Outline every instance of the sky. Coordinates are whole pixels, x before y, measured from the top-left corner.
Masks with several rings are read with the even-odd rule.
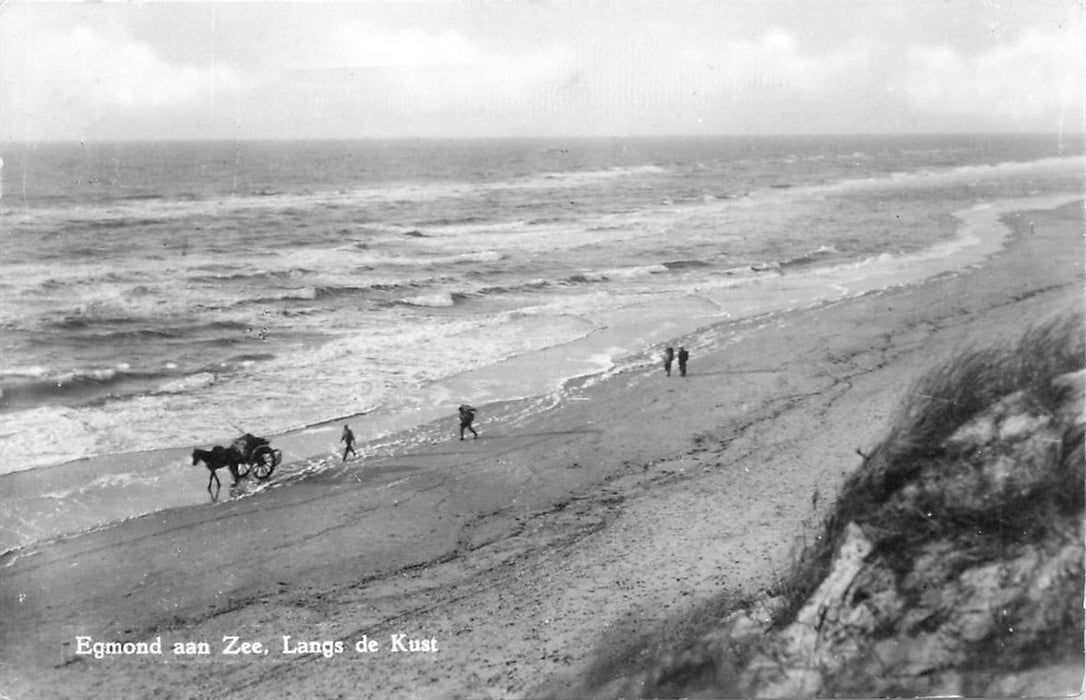
[[[394,138],[1012,132],[1082,132],[1084,123],[1086,51],[1085,0],[752,1],[722,0],[551,0],[432,2],[109,2],[73,3],[0,0],[0,141],[156,139]]]

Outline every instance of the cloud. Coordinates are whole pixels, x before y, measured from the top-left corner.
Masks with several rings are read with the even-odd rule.
[[[780,97],[793,97],[821,93],[845,79],[854,80],[865,68],[866,64],[862,59],[868,49],[862,42],[851,42],[824,54],[804,53],[793,35],[781,29],[771,29],[759,37],[722,42],[721,46],[710,52],[687,51],[684,55],[685,69],[699,65],[711,69],[712,73],[701,72],[704,88],[725,93],[735,99],[757,98],[761,96]]]
[[[332,63],[352,67],[387,67],[398,68],[436,66],[467,66],[487,63],[490,59],[481,49],[459,34],[449,31],[431,33],[412,28],[394,32],[353,22],[338,27],[331,31],[328,42]]]
[[[753,36],[722,38],[715,47],[693,45],[678,51],[676,60],[648,68],[639,88],[643,113],[649,104],[656,112],[655,124],[669,123],[684,129],[703,126],[708,131],[862,132],[929,130],[1049,131],[1079,127],[1084,112],[1083,76],[1086,72],[1086,55],[1075,32],[1026,29],[972,52],[945,44],[858,35],[817,50],[803,44],[795,33],[776,26]],[[614,111],[617,120],[631,107],[627,102]]]
[[[999,32],[977,24],[987,14],[973,10],[927,13],[900,5],[864,5],[858,13],[785,5],[707,3],[676,13],[670,5],[569,3],[568,14],[522,12],[501,6],[418,5],[432,10],[422,17],[390,3],[365,8],[318,4],[309,13],[292,6],[174,4],[80,6],[79,12],[50,10],[51,5],[28,3],[6,8],[0,32],[0,131],[6,138],[311,137],[594,135],[710,133],[990,130],[1050,130],[1078,124],[1083,108],[1081,22],[1036,21]]]
[[[68,136],[82,136],[84,130],[120,126],[114,120],[145,117],[171,110],[197,110],[208,107],[222,93],[236,90],[240,82],[237,72],[226,65],[194,65],[167,61],[146,44],[122,38],[110,37],[84,25],[64,31],[43,30],[22,38],[20,51],[8,51],[3,55],[6,65],[0,78],[7,105],[3,117],[10,130],[30,132],[21,136],[51,135],[58,131]]]
[[[970,56],[947,45],[911,47],[905,58],[905,68],[898,85],[899,91],[909,102],[912,109],[924,114],[1004,124],[1008,130],[1027,128],[1050,130],[1062,125],[1069,119],[1081,119],[1084,100],[1082,77],[1086,72],[1086,55],[1075,33],[1059,34],[1028,30],[1012,41]]]
[[[396,30],[354,22],[329,31],[325,48],[303,61],[295,61],[270,81],[280,86],[283,103],[292,111],[306,109],[316,120],[334,133],[350,132],[379,136],[405,132],[420,135],[437,135],[450,132],[469,136],[510,135],[530,131],[558,86],[567,80],[571,67],[569,51],[558,45],[517,53],[493,51],[454,31],[427,31],[416,28]]]
[[[454,31],[429,32],[415,28],[393,31],[357,23],[350,23],[332,31],[329,40],[330,55],[326,60],[328,65],[342,68],[383,69],[402,78],[406,89],[437,96],[450,92],[456,94],[472,89],[486,91],[500,85],[511,90],[519,90],[561,73],[567,68],[568,52],[558,46],[520,54],[509,54],[489,51]]]
[[[603,56],[593,56],[585,61],[585,82],[580,99],[591,122],[597,123],[599,131],[617,127],[623,133],[726,133],[772,131],[794,132],[833,127],[832,119],[816,115],[825,105],[842,104],[862,94],[872,81],[871,48],[863,39],[854,39],[822,52],[806,50],[792,33],[780,28],[770,28],[758,34],[717,38],[712,42],[686,42],[680,35],[668,44],[657,45],[650,54],[637,45]],[[834,106],[833,118],[841,114]],[[845,128],[856,129],[854,124],[845,124]]]

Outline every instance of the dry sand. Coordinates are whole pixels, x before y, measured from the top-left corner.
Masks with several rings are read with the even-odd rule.
[[[1007,218],[1017,231],[1005,250],[974,270],[785,316],[755,333],[751,324],[723,324],[716,331],[731,341],[723,351],[691,358],[690,377],[667,377],[657,368],[626,372],[602,383],[576,388],[562,405],[516,422],[480,421],[480,440],[443,440],[376,461],[355,462],[250,498],[167,511],[49,544],[33,555],[11,559],[0,571],[0,697],[530,697],[581,671],[602,651],[723,593],[738,598],[768,590],[789,565],[791,548],[832,504],[836,487],[880,436],[887,418],[919,373],[963,343],[1016,334],[1026,323],[1064,305],[1082,305],[1082,203],[1047,212],[1025,212]],[[162,640],[163,654],[94,657],[77,653],[77,636],[103,641]],[[285,635],[293,652],[300,642],[341,641],[343,652],[284,654]],[[222,654],[226,636],[265,644],[268,654]],[[436,642],[436,651],[394,652],[391,634]],[[208,641],[211,655],[174,655],[173,643]],[[363,638],[380,643],[378,651],[359,653],[354,644]],[[194,489],[206,478],[193,471]]]

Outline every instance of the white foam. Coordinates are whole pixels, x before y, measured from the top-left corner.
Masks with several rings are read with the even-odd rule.
[[[50,373],[49,369],[40,365],[33,365],[29,366],[19,366],[2,369],[0,369],[0,376],[24,377],[31,378],[42,378],[46,376]]]
[[[209,372],[201,372],[164,383],[157,389],[158,392],[167,394],[174,393],[182,393],[206,388],[212,385],[217,381],[217,377],[213,374]]]
[[[0,466],[0,475],[73,460],[93,453],[98,441],[96,431],[85,423],[79,410],[66,408],[39,407],[31,409],[0,414],[0,441],[6,458]]]
[[[435,293],[404,298],[398,300],[402,303],[414,306],[427,307],[448,307],[453,306],[455,302],[451,292],[439,292]]]
[[[118,370],[106,368],[104,369],[81,369],[73,370],[59,374],[55,378],[58,384],[67,383],[79,379],[89,379],[101,381],[106,381],[112,379],[117,376]]]
[[[62,500],[70,498],[74,495],[83,494],[100,489],[110,489],[123,488],[135,485],[144,485],[153,483],[158,480],[157,476],[144,473],[133,473],[128,472],[106,474],[99,476],[87,483],[60,490],[41,494],[43,498]]]

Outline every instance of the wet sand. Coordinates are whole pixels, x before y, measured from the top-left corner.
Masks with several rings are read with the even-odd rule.
[[[1024,212],[1006,218],[1016,231],[1004,250],[977,267],[928,282],[783,315],[757,331],[753,323],[721,324],[712,331],[727,341],[721,350],[691,357],[689,377],[666,377],[658,367],[631,370],[599,383],[571,387],[565,400],[549,410],[517,414],[513,407],[482,407],[478,440],[443,439],[423,442],[389,457],[348,463],[249,498],[165,511],[51,543],[32,554],[9,558],[0,572],[0,695],[19,697],[530,697],[585,668],[599,651],[722,593],[741,597],[767,590],[788,565],[793,545],[832,504],[836,486],[880,436],[889,415],[917,376],[963,343],[1016,334],[1024,325],[1068,304],[1081,308],[1083,210],[1080,202],[1054,211]],[[162,654],[80,655],[80,636],[99,642],[162,642]],[[264,644],[268,652],[225,654],[231,638]],[[204,641],[210,654],[174,654],[176,642],[195,652]]]

